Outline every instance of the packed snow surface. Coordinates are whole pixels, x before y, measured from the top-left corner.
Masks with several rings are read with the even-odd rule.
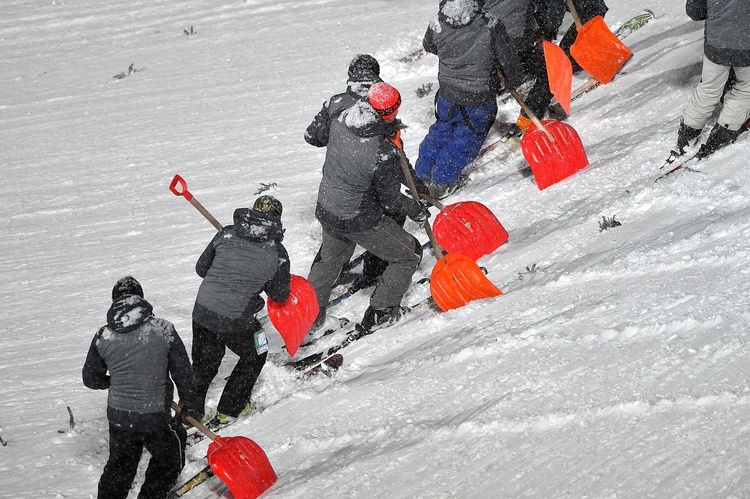
[[[701,73],[703,25],[686,17],[682,0],[642,3],[612,0],[606,20],[613,29],[647,6],[658,16],[625,40],[635,54],[615,80],[575,101],[568,121],[582,137],[591,165],[571,177],[540,192],[519,149],[496,148],[472,168],[470,184],[448,201],[477,200],[491,208],[511,236],[507,243],[479,261],[504,295],[445,313],[423,309],[343,350],[345,365],[333,376],[302,379],[285,366],[280,336],[270,327],[271,356],[253,395],[263,410],[226,432],[250,437],[264,449],[280,478],[264,497],[448,498],[550,497],[745,497],[750,495],[750,388],[749,374],[750,228],[748,136],[683,173],[653,182],[673,145],[681,112]],[[348,63],[357,53],[371,53],[380,61],[382,77],[402,91],[405,148],[413,162],[433,117],[432,96],[437,87],[437,58],[429,55],[411,65],[397,61],[417,48],[439,2],[423,0],[183,0],[176,2],[89,0],[5,0],[0,8],[0,205],[1,303],[0,340],[0,498],[93,498],[107,454],[106,392],[85,389],[79,374],[92,337],[105,320],[114,281],[130,273],[140,281],[157,315],[174,323],[189,348],[192,305],[200,282],[193,265],[216,231],[191,205],[167,190],[173,175],[182,174],[196,198],[222,223],[230,223],[234,208],[249,206],[263,187],[284,203],[284,224],[293,273],[306,276],[321,238],[313,210],[325,152],[303,142],[303,131],[328,96],[343,91]],[[365,291],[330,311],[357,321],[368,304]],[[191,448],[181,482],[205,466],[206,441]],[[186,496],[198,499],[230,495],[215,476]],[[208,400],[212,410],[235,357],[229,355]],[[514,122],[520,108],[511,101],[500,105],[499,121]],[[403,304],[420,301],[429,291],[414,283]],[[414,279],[429,275],[436,259],[427,253]],[[131,495],[135,498],[147,463],[145,455]],[[430,84],[433,94],[420,99],[415,91]],[[406,225],[423,243],[427,237],[410,222]],[[613,219],[622,224],[602,230]]]

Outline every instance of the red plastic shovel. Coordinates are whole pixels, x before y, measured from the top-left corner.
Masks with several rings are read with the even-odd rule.
[[[444,311],[461,307],[474,300],[497,296],[503,294],[484,274],[479,266],[471,259],[465,255],[456,253],[444,254],[442,249],[431,229],[428,222],[424,227],[431,242],[438,260],[431,273],[430,288],[431,294],[437,305]],[[399,150],[401,165],[409,188],[415,200],[419,203],[419,195],[409,169],[403,150]]]
[[[212,440],[207,452],[207,459],[212,470],[228,487],[236,499],[254,499],[258,497],[276,482],[277,476],[270,463],[264,451],[252,440],[243,436],[227,437],[218,436],[194,418],[186,417],[187,421]],[[180,414],[181,408],[173,402],[171,408]]]
[[[515,90],[509,90],[530,118],[534,124],[527,129],[522,139],[522,150],[525,158],[530,165],[539,189],[542,190],[549,186],[562,180],[585,167],[589,164],[581,139],[573,127],[557,120],[545,120],[542,124]]]
[[[441,211],[436,217],[432,227],[436,239],[441,246],[449,253],[463,254],[474,260],[491,253],[508,240],[509,234],[489,208],[482,204],[474,201],[467,201],[455,203],[445,206],[433,198],[422,196]]]
[[[267,303],[269,318],[284,340],[288,354],[294,356],[318,315],[319,307],[315,291],[311,284],[305,278],[295,275],[291,275],[290,294],[286,301],[280,303],[268,298]]]

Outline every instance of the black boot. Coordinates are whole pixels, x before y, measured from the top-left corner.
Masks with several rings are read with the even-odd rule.
[[[362,321],[360,325],[364,329],[369,332],[381,326],[392,324],[398,320],[404,312],[409,309],[398,306],[378,308],[369,306],[366,310]]]
[[[692,144],[691,142],[695,143],[695,141],[701,134],[702,130],[693,128],[685,124],[682,120],[678,131],[677,148],[680,155],[686,154],[684,148]]]
[[[704,158],[716,151],[734,142],[737,138],[740,130],[732,131],[722,126],[717,123],[712,129],[705,144],[701,145],[696,157],[700,159]]]

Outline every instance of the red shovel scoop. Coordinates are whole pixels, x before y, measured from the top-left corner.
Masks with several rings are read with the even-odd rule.
[[[207,453],[207,459],[212,470],[228,487],[236,499],[254,499],[258,497],[276,482],[277,477],[264,451],[254,442],[249,438],[240,436],[230,437],[222,437],[215,434],[194,418],[187,416],[187,421],[212,440]],[[172,409],[179,413],[182,409],[173,402]]]

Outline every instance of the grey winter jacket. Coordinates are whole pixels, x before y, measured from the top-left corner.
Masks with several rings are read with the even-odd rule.
[[[742,67],[750,66],[750,0],[687,0],[686,7],[687,14],[694,20],[706,20],[704,51],[706,57],[714,63],[725,66]]]
[[[107,316],[107,324],[98,331],[92,340],[82,372],[83,384],[91,389],[109,389],[107,413],[110,424],[125,430],[140,431],[155,431],[169,421],[174,388],[172,378],[177,386],[180,402],[186,406],[195,407],[195,385],[189,358],[184,345],[171,322],[153,316],[152,306],[140,296],[127,294],[120,297],[113,302]]]
[[[426,51],[437,55],[439,59],[439,69],[438,78],[441,94],[452,103],[469,107],[477,107],[495,100],[500,87],[497,69],[501,70],[504,76],[506,88],[516,89],[522,81],[522,71],[516,48],[507,34],[503,23],[495,16],[481,9],[478,2],[464,2],[460,0],[442,0],[438,14],[430,23],[423,39],[423,46]]]
[[[346,102],[334,103],[329,110],[331,114],[330,133],[316,207],[316,217],[328,229],[342,233],[360,232],[375,227],[380,221],[384,214],[414,216],[422,211],[422,205],[400,193],[401,181],[403,177],[398,148],[386,138],[396,133],[396,123],[388,123],[381,119],[368,103],[362,100],[348,107]]]
[[[381,78],[373,73],[367,72],[350,78],[347,82],[347,88],[345,92],[335,95],[325,103],[306,130],[304,137],[306,142],[316,147],[325,147],[328,143],[329,132],[331,120],[330,108],[341,110],[348,108],[356,102],[362,100],[367,99],[369,89],[374,83],[382,82]]]
[[[251,208],[241,208],[234,211],[234,225],[225,227],[212,239],[196,263],[196,271],[203,279],[196,298],[193,313],[193,321],[214,332],[231,334],[255,332],[259,326],[254,315],[264,307],[264,301],[259,295],[264,291],[273,301],[282,302],[288,298],[290,290],[290,263],[288,253],[282,244],[283,232],[281,222],[272,218],[265,213]]]

